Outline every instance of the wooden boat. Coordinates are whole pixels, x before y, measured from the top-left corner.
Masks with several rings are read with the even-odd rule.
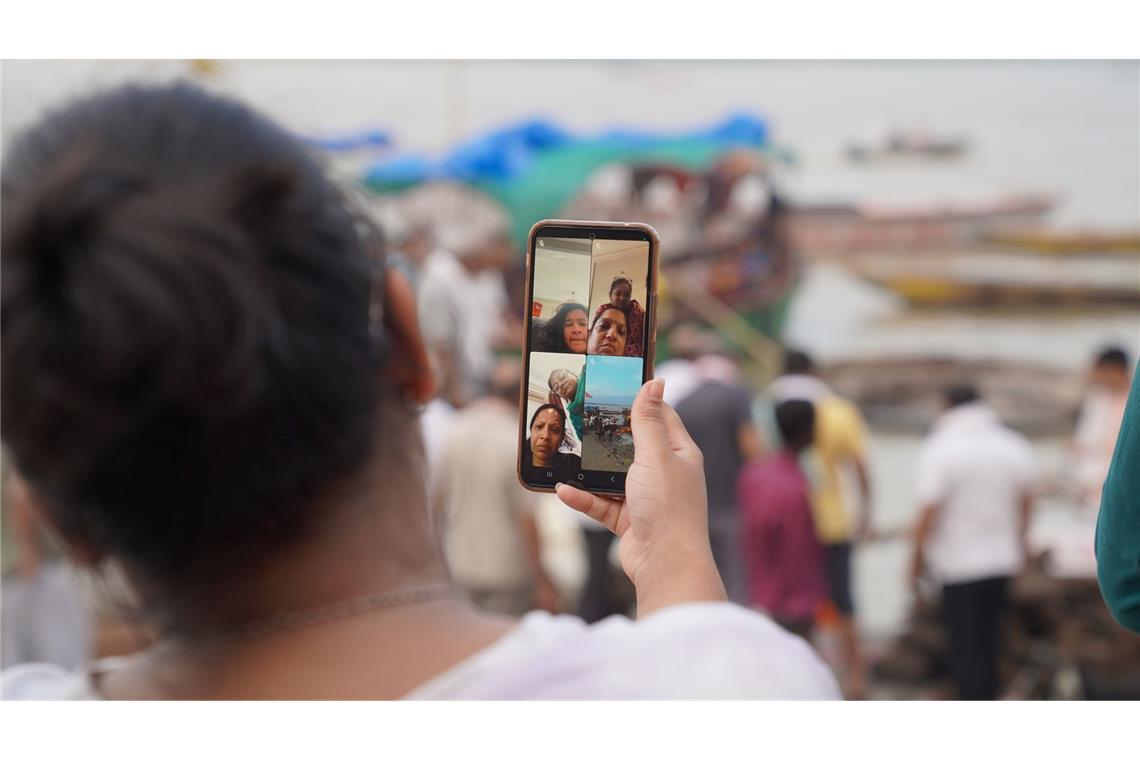
[[[833,362],[821,368],[823,376],[832,387],[858,404],[872,426],[881,431],[914,434],[925,434],[942,409],[942,390],[955,382],[975,385],[1004,421],[1029,436],[1071,436],[1083,386],[1083,378],[1079,372],[1050,366],[998,360],[969,360],[931,356],[926,358],[874,358]]]
[[[757,157],[733,152],[706,174],[697,174],[659,163],[627,167],[632,180],[629,193],[581,193],[565,211],[570,218],[631,218],[643,220],[657,228],[661,239],[657,358],[662,361],[670,356],[669,330],[676,324],[694,321],[707,324],[721,334],[730,347],[773,372],[780,355],[772,340],[781,333],[800,270],[798,252],[793,245],[786,222],[791,212],[791,204],[770,183],[772,178],[760,169]],[[767,189],[765,208],[740,209],[727,202],[713,203],[710,197],[728,198],[736,181],[759,178]],[[654,203],[644,190],[663,180],[674,187],[668,204]]]
[[[1026,230],[1004,230],[988,233],[983,238],[986,242],[996,245],[1042,253],[1070,254],[1101,253],[1126,254],[1140,254],[1140,232],[1122,233],[1068,232],[1030,229]]]
[[[1140,304],[1140,272],[1132,260],[1117,256],[1051,257],[1028,257],[993,248],[987,250],[974,248],[961,251],[922,251],[910,254],[859,254],[847,258],[848,265],[864,279],[898,293],[914,306],[926,308],[956,308],[967,307],[995,309],[1137,308]]]
[[[958,158],[968,151],[970,145],[964,136],[939,136],[916,132],[894,131],[878,142],[858,141],[849,142],[844,151],[849,161],[859,163],[905,160],[944,160]]]
[[[1000,308],[1070,308],[1074,307],[1127,308],[1140,307],[1140,290],[1135,285],[1114,287],[1075,285],[1043,285],[1026,283],[949,281],[930,276],[915,275],[879,276],[864,273],[864,277],[901,295],[914,306],[928,308],[971,307]]]
[[[796,245],[805,255],[950,247],[976,242],[1001,229],[1034,225],[1056,206],[1055,199],[1045,195],[1023,194],[970,203],[944,203],[902,206],[896,205],[841,203],[810,203],[795,205],[790,214],[790,233]]]

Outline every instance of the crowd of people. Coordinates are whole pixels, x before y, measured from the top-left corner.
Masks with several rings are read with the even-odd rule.
[[[856,407],[832,392],[817,375],[807,354],[789,350],[782,374],[758,395],[747,388],[735,363],[715,350],[694,358],[676,357],[667,369],[670,375],[692,373],[675,406],[704,455],[710,507],[710,541],[731,599],[763,609],[799,633],[808,634],[825,603],[839,621],[843,658],[839,664],[849,696],[860,697],[866,694],[866,675],[855,623],[851,565],[854,535],[849,516],[852,506],[860,511],[859,531],[867,532],[870,488],[865,459],[864,425]],[[841,484],[847,469],[860,473],[861,499],[853,506]]]
[[[585,422],[587,429],[591,430],[597,438],[613,441],[618,435],[623,433],[627,435],[630,433],[629,422],[630,409],[617,412],[607,412],[587,407],[586,411]]]
[[[829,387],[806,352],[788,348],[781,373],[758,393],[748,386],[738,364],[712,331],[685,324],[674,330],[671,357],[659,365],[657,375],[667,379],[665,394],[702,453],[709,508],[709,539],[718,569],[731,600],[765,611],[788,630],[815,641],[823,624],[839,642],[834,663],[849,697],[868,696],[868,658],[859,634],[853,561],[858,545],[878,539],[872,518],[873,493],[867,425],[857,405]],[[915,481],[917,516],[909,576],[915,597],[941,599],[955,692],[964,699],[995,698],[1002,694],[997,672],[1001,622],[1011,581],[1024,565],[1037,476],[1034,451],[1026,439],[1003,424],[973,385],[946,387],[942,411],[921,447]],[[1110,461],[1130,383],[1129,358],[1120,348],[1108,348],[1096,358],[1070,451],[1082,503],[1095,505]],[[586,573],[575,598],[549,589],[536,532],[524,521],[499,522],[517,545],[533,548],[526,562],[510,561],[527,575],[515,610],[558,604],[594,621],[629,609],[612,603],[612,533],[583,525]],[[558,369],[549,376],[550,399],[531,418],[527,445],[550,461],[581,446],[568,415],[577,390],[577,376]],[[584,344],[608,306],[602,304],[590,320],[581,304],[565,303],[533,333],[535,346],[573,352],[576,341]],[[507,429],[517,415],[504,414],[499,464],[502,487],[524,502],[537,501],[512,480],[514,443]],[[585,407],[582,428],[603,441],[628,428],[628,416]],[[444,505],[444,515],[496,512],[458,487]],[[477,457],[473,426],[471,443],[462,447],[488,478],[492,465]],[[619,305],[626,293],[616,280],[610,294]],[[518,370],[517,361],[502,359],[502,371]],[[458,527],[448,546],[461,553]],[[440,478],[454,479],[441,460]],[[487,591],[471,583],[475,599]],[[491,455],[487,438],[480,454]],[[456,413],[454,425],[469,414]]]

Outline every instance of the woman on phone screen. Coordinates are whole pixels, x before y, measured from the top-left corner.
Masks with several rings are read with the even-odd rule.
[[[624,356],[628,338],[625,313],[615,307],[608,307],[601,310],[595,318],[590,331],[587,353],[592,355],[619,356]]]
[[[627,338],[622,355],[634,357],[643,357],[643,336],[645,324],[645,312],[637,300],[632,298],[632,281],[628,278],[619,276],[613,279],[609,292],[609,302],[598,305],[593,316],[595,322],[603,312],[612,307],[621,310],[625,318],[627,329]]]
[[[547,321],[535,326],[532,335],[531,350],[542,352],[585,354],[587,346],[588,324],[586,307],[578,303],[568,302],[560,305],[553,316]]]

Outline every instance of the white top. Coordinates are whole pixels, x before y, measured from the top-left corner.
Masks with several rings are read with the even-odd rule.
[[[567,418],[567,422],[564,432],[564,439],[559,449],[560,452],[573,454],[580,457],[582,454],[582,443],[573,424]],[[573,398],[566,398],[559,395],[564,413],[573,401]]]
[[[663,400],[671,406],[675,406],[700,384],[700,377],[695,362],[685,359],[674,358],[657,365],[654,370],[654,377],[664,379],[665,385]]]
[[[794,699],[839,699],[841,694],[831,673],[805,641],[784,631],[760,614],[729,603],[693,603],[666,608],[636,622],[617,616],[590,626],[574,616],[555,616],[539,611],[527,614],[516,628],[492,645],[405,695],[409,699],[757,698]],[[56,666],[24,665],[4,671],[2,695],[7,699],[101,699],[92,682],[92,674],[121,666],[121,662],[103,661],[88,669],[69,674]]]
[[[989,577],[1015,575],[1020,569],[1023,561],[1019,532],[1021,496],[1030,489],[1034,473],[1034,457],[1029,443],[1020,435],[1002,425],[993,411],[980,403],[970,403],[948,411],[940,417],[931,436],[924,443],[919,454],[917,477],[917,494],[921,504],[936,504],[940,509],[929,543],[927,558],[933,574],[942,583],[964,583]]]
[[[455,255],[443,249],[435,249],[425,260],[421,270],[417,295],[419,327],[430,352],[444,348],[452,354],[459,365],[456,370],[463,392],[471,392],[471,384],[482,368],[473,363],[474,357],[481,355],[486,336],[481,334],[477,319],[472,318],[480,298],[476,293],[476,281],[466,270]],[[494,315],[485,315],[489,321]]]
[[[456,412],[455,408],[442,398],[436,397],[429,402],[420,414],[419,418],[423,440],[426,459],[430,469],[434,469],[436,463],[440,455],[447,432],[449,430]]]
[[[420,274],[418,294],[420,328],[426,341],[430,343],[440,342],[453,344],[456,351],[461,353],[468,322],[463,319],[464,297],[472,287],[473,281],[455,255],[444,249],[435,249],[425,258]]]
[[[441,510],[445,551],[452,576],[465,588],[490,591],[524,590],[535,584],[534,569],[529,561],[521,520],[535,514],[536,496],[522,487],[517,478],[518,417],[516,407],[494,397],[476,400],[453,416],[450,428],[444,436],[432,477]]]
[[[504,312],[510,307],[503,275],[499,270],[487,270],[470,277],[471,284],[465,291],[466,299],[460,302],[463,306],[465,338],[462,349],[465,365],[475,378],[488,378],[491,374],[495,358],[493,346],[495,334],[501,329],[504,322]]]
[[[805,400],[814,403],[833,395],[831,389],[825,382],[814,376],[803,374],[787,374],[776,378],[767,386],[767,395],[772,398],[775,403],[779,403],[790,400]]]

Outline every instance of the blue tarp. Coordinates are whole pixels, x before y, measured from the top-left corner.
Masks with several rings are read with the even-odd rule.
[[[387,147],[393,143],[391,136],[385,132],[373,130],[352,134],[305,138],[307,142],[327,151],[338,152],[368,148]]]
[[[760,147],[766,144],[768,136],[767,125],[763,120],[749,114],[735,114],[711,127],[679,134],[665,134],[626,128],[614,128],[594,136],[576,137],[548,120],[533,119],[496,130],[461,144],[444,157],[435,160],[419,154],[408,154],[384,159],[365,171],[365,181],[376,187],[390,187],[437,180],[450,180],[477,184],[508,182],[525,174],[539,155],[555,148],[584,147],[636,152],[650,150],[657,146],[682,142],[715,143],[724,147]]]

